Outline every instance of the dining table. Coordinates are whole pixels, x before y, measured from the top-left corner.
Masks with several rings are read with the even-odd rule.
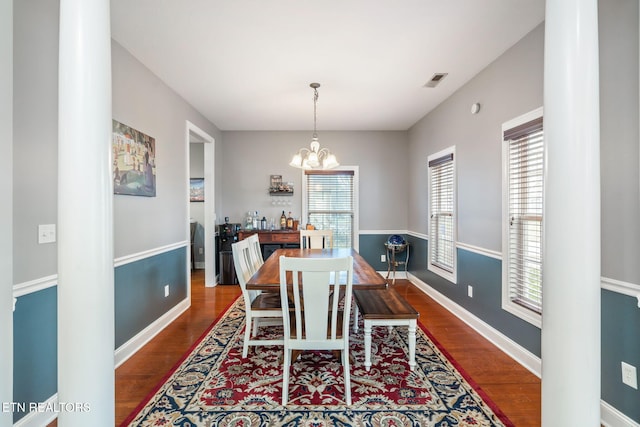
[[[387,287],[387,282],[354,248],[347,248],[311,249],[291,248],[280,248],[275,251],[266,259],[264,263],[248,281],[245,287],[249,290],[257,290],[279,292],[280,286],[280,275],[279,264],[280,256],[303,258],[337,258],[349,256],[353,256],[353,289],[383,289]]]

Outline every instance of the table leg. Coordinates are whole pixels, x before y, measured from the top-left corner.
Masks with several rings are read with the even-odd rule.
[[[409,362],[410,370],[413,371],[416,364],[415,358],[416,344],[416,329],[417,323],[415,319],[410,320],[408,327],[409,354]]]
[[[354,309],[354,318],[353,331],[355,334],[358,330],[359,310],[357,303],[355,303],[354,305],[353,303]]]
[[[372,326],[371,322],[365,319],[364,324],[364,339],[365,361],[364,365],[366,371],[369,371],[371,366],[371,347],[372,339],[371,335],[372,331]]]

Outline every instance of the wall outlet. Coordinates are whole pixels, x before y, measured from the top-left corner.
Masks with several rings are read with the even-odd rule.
[[[637,378],[637,374],[636,367],[633,366],[624,362],[621,362],[622,375],[622,379],[623,383],[637,390],[638,389]]]
[[[473,298],[473,286],[469,285],[468,286],[468,297]]]
[[[199,249],[199,254],[202,255],[203,253],[203,249],[201,246]]]
[[[382,262],[386,262],[386,255],[384,254],[383,253],[380,257],[380,261]]]
[[[167,297],[169,296],[169,285],[167,285],[169,284],[165,285],[164,290],[164,296]]]

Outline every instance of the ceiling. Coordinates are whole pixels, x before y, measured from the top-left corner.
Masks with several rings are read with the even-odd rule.
[[[313,91],[308,85],[319,81],[318,130],[406,130],[544,20],[544,0],[137,0],[111,0],[112,37],[221,130],[308,130],[313,128]],[[449,73],[436,88],[423,87],[435,73]]]

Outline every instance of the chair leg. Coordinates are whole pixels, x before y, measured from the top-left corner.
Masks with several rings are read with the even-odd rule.
[[[285,349],[284,351],[283,374],[282,400],[282,404],[284,407],[287,403],[288,397],[289,373],[291,361],[291,350]]]
[[[258,330],[260,318],[255,318],[257,319],[253,319],[253,336],[257,336],[258,334]]]
[[[244,338],[242,358],[247,358],[248,354],[249,340],[250,342],[251,335],[251,331],[252,323],[256,323],[254,319],[253,322],[251,317],[246,317],[246,321]]]
[[[344,380],[345,398],[347,406],[350,406],[352,403],[351,395],[350,374],[349,352],[347,346],[342,352],[342,360]]]

